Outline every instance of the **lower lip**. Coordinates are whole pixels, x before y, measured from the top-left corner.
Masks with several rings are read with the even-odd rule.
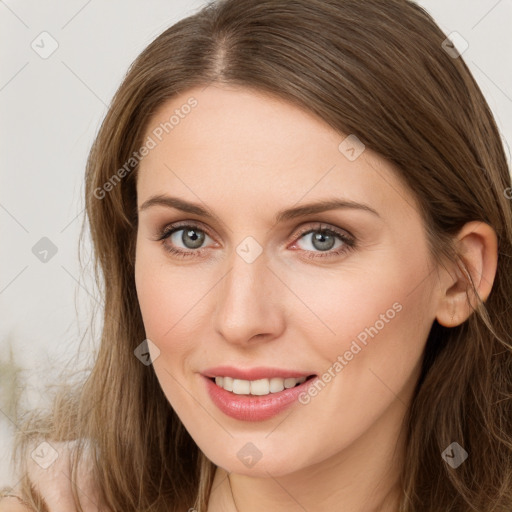
[[[228,391],[220,387],[209,378],[203,376],[206,382],[207,390],[211,399],[218,408],[225,414],[233,418],[244,421],[261,421],[269,419],[277,415],[297,401],[299,395],[307,390],[308,386],[312,384],[318,377],[313,377],[299,385],[292,388],[284,389],[283,391],[262,396],[252,395],[238,395]]]

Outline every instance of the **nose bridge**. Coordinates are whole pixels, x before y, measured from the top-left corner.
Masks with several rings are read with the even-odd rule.
[[[235,343],[243,343],[260,334],[265,334],[271,337],[278,335],[278,331],[282,328],[282,321],[281,314],[276,305],[281,302],[276,299],[278,281],[268,266],[268,260],[262,250],[258,249],[252,241],[243,241],[233,252],[230,261],[230,270],[223,280],[218,289],[217,304],[215,318],[216,328],[226,340]]]

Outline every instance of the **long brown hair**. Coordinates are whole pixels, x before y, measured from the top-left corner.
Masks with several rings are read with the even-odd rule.
[[[134,260],[137,225],[136,198],[137,150],[143,145],[150,118],[165,101],[191,88],[216,82],[253,88],[270,93],[318,116],[341,134],[355,134],[364,144],[394,164],[399,175],[417,198],[434,259],[447,257],[464,265],[454,250],[453,237],[465,223],[475,220],[490,224],[497,233],[499,252],[497,273],[491,294],[462,325],[448,329],[434,322],[426,344],[422,370],[406,419],[407,443],[401,478],[403,490],[400,512],[479,511],[512,511],[512,311],[512,212],[506,191],[512,191],[509,171],[496,123],[480,90],[462,58],[449,54],[441,44],[447,38],[425,10],[409,0],[223,0],[212,3],[163,32],[135,60],[115,95],[90,152],[86,173],[86,207],[94,249],[98,291],[104,302],[103,332],[96,362],[83,386],[60,393],[50,417],[25,420],[15,454],[21,474],[33,439],[78,440],[72,480],[78,485],[76,474],[85,439],[92,447],[94,477],[105,507],[114,511],[206,510],[215,467],[199,450],[165,398],[152,369],[140,363],[133,352],[145,337],[134,281]],[[470,454],[467,460],[455,470],[440,455],[455,440]],[[25,499],[44,511],[28,477],[22,478]]]

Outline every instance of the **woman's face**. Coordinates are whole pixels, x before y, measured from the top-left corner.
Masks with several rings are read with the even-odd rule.
[[[414,198],[396,177],[390,164],[363,146],[352,134],[341,135],[315,117],[286,102],[248,90],[212,86],[189,90],[165,104],[152,119],[146,134],[147,155],[140,164],[137,186],[139,217],[135,273],[137,291],[155,372],[165,395],[202,451],[217,465],[234,472],[255,475],[283,475],[338,456],[363,439],[380,442],[398,429],[417,379],[426,338],[435,316],[438,299],[437,275],[427,249],[426,238]],[[325,202],[340,202],[339,206],[316,207]]]

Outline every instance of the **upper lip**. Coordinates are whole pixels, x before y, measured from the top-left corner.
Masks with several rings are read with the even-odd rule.
[[[314,372],[307,372],[269,367],[239,368],[228,366],[219,366],[206,369],[202,373],[205,377],[213,378],[218,376],[229,377],[236,379],[252,381],[267,378],[281,377],[282,378],[299,378],[314,375]]]

